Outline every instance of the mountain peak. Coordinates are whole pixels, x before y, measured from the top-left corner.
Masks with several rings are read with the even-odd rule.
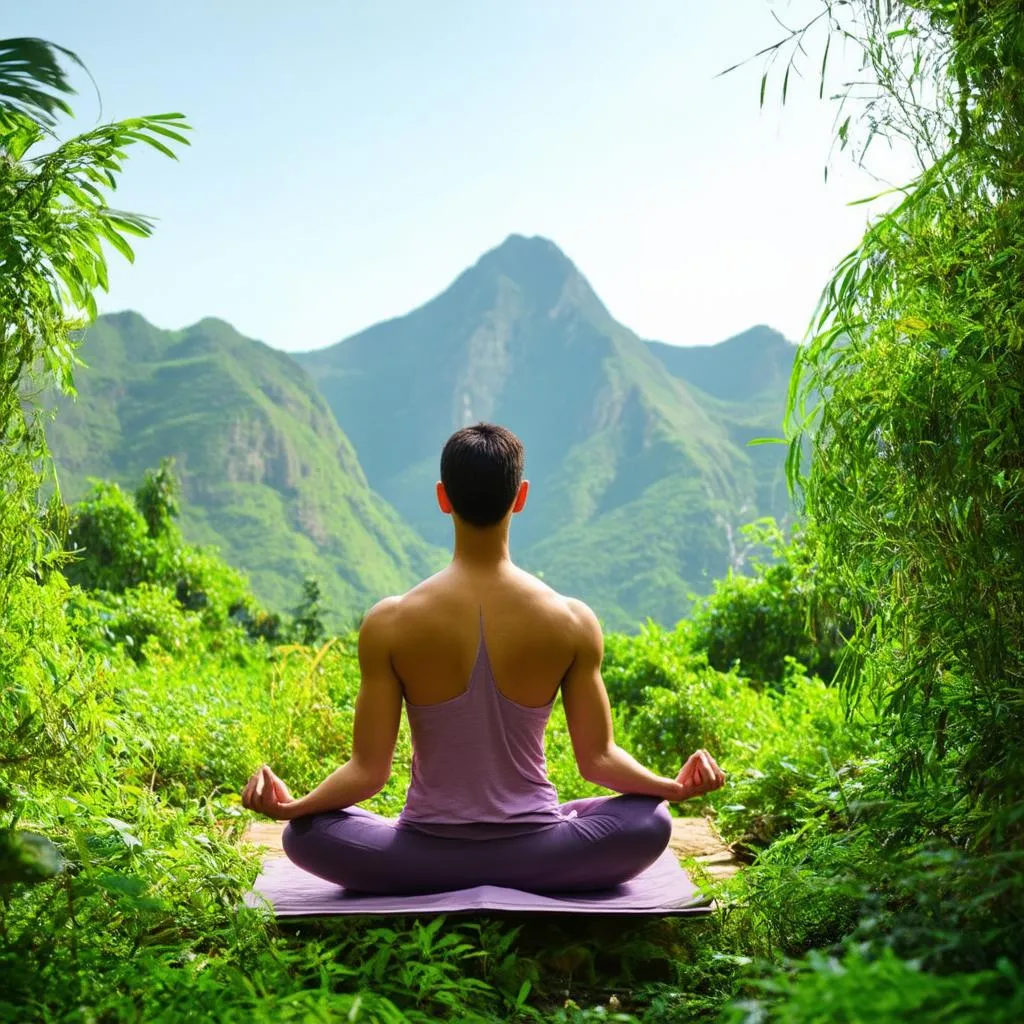
[[[154,325],[138,312],[130,309],[126,309],[103,314],[103,318],[113,324],[119,329],[129,330],[134,329],[153,329]]]
[[[795,346],[779,331],[765,324],[759,324],[717,343],[714,347],[728,348],[750,354],[761,352],[767,350],[775,352],[791,352]]]
[[[648,341],[648,348],[671,374],[718,398],[735,401],[747,401],[760,394],[784,394],[797,349],[782,333],[762,323],[713,345],[686,347]]]
[[[523,256],[552,259],[571,265],[571,261],[553,241],[543,236],[537,235],[529,236],[514,232],[508,235],[502,243],[485,253],[483,259],[490,257],[508,257],[515,258]]]
[[[233,325],[219,317],[213,316],[206,316],[185,330],[205,331],[220,334],[224,334],[229,333],[234,336],[241,336],[238,331]]]
[[[551,314],[556,310],[574,309],[590,320],[604,322],[609,315],[589,283],[573,262],[553,241],[541,236],[528,236],[512,233],[500,244],[484,253],[475,264],[463,273],[450,291],[460,295],[477,289],[483,281],[501,288],[502,282],[509,283],[520,292],[527,305],[537,313]]]
[[[553,281],[564,282],[568,277],[580,274],[576,267],[554,242],[540,236],[529,237],[518,234],[511,234],[499,245],[483,254],[473,269],[479,271],[488,271],[506,277],[525,287],[542,283],[550,285]]]

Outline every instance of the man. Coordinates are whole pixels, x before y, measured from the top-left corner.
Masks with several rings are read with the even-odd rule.
[[[530,485],[523,478],[524,451],[519,438],[501,426],[481,424],[456,431],[443,448],[437,498],[441,511],[454,519],[454,553],[450,565],[403,595],[382,600],[368,613],[359,633],[360,688],[354,722],[351,758],[308,794],[295,800],[267,765],[253,775],[243,793],[244,806],[290,822],[284,833],[284,850],[301,868],[355,890],[388,893],[437,891],[481,884],[505,885],[535,891],[600,889],[623,882],[654,862],[668,843],[671,825],[664,801],[681,801],[722,786],[725,776],[706,750],[692,753],[675,779],[659,777],[615,744],[608,697],[600,674],[604,640],[595,614],[582,602],[562,596],[512,563],[509,553],[509,522],[526,504]],[[582,777],[624,795],[561,803],[545,772],[544,729],[554,700],[560,690],[575,756]],[[404,699],[413,741],[412,777],[403,814],[395,823],[353,806],[377,793],[389,778]]]

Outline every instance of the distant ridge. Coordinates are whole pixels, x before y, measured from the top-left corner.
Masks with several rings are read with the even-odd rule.
[[[132,311],[100,317],[86,335],[77,404],[64,401],[49,433],[66,498],[78,498],[90,476],[109,477],[131,486],[165,455],[175,455],[185,488],[184,532],[193,542],[217,544],[230,562],[250,573],[257,593],[277,608],[294,604],[304,574],[318,575],[338,616],[358,614],[380,595],[402,590],[443,563],[451,527],[432,497],[441,445],[455,427],[483,419],[506,423],[524,439],[532,488],[528,507],[513,525],[513,555],[559,590],[582,597],[611,628],[633,628],[648,618],[670,625],[687,613],[692,596],[744,557],[737,529],[762,514],[788,514],[780,446],[747,447],[751,438],[778,435],[795,347],[768,326],[758,326],[717,345],[686,348],[644,341],[613,318],[577,266],[549,239],[511,234],[423,306],[318,351],[290,356],[239,334],[227,322],[211,317],[181,331],[162,331]]]
[[[693,385],[712,396],[730,401],[747,401],[767,393],[776,396],[785,395],[797,347],[776,330],[764,325],[758,325],[714,345],[696,346],[680,346],[651,341],[647,346],[672,375]]]

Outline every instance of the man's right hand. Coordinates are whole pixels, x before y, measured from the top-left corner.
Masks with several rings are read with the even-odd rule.
[[[690,755],[675,780],[682,788],[682,795],[676,799],[681,801],[716,790],[724,784],[725,776],[713,758],[706,750],[701,749]]]

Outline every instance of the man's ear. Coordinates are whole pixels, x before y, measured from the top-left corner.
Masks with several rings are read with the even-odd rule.
[[[452,515],[453,509],[443,484],[439,481],[436,485],[436,494],[438,505],[442,513],[446,515]]]
[[[529,481],[523,480],[520,485],[512,509],[513,515],[522,511],[526,503],[529,491]]]

